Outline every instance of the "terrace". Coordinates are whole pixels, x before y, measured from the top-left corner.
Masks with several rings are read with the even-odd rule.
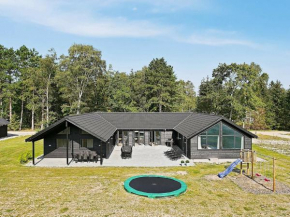
[[[103,164],[92,162],[76,162],[70,157],[68,166],[66,162],[66,158],[47,158],[39,157],[35,159],[36,165],[34,166],[41,167],[98,167],[102,166],[119,167],[172,167],[180,165],[180,160],[188,160],[192,163],[189,164],[192,165],[193,160],[189,160],[188,158],[183,155],[179,160],[173,160],[166,156],[165,152],[171,149],[170,147],[160,145],[158,146],[138,145],[133,147],[132,158],[122,159],[121,154],[121,146],[116,146],[111,154],[110,158],[106,159],[103,159]],[[32,161],[27,165],[32,167]]]

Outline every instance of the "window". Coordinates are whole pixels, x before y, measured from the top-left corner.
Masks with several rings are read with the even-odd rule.
[[[238,132],[230,127],[223,123],[219,123],[205,131],[201,133],[198,137],[198,149],[243,149],[244,147],[244,139],[243,135]]]
[[[160,131],[154,131],[155,133],[155,143],[156,145],[160,145],[161,143],[161,135]]]
[[[70,127],[67,128],[57,134],[68,134],[66,133],[70,134]]]
[[[93,139],[82,139],[82,147],[91,148],[93,148]]]
[[[202,132],[198,138],[198,149],[219,149],[219,140],[220,128],[220,124],[217,124],[215,125],[207,130],[207,131]]]
[[[66,147],[67,143],[67,140],[65,139],[58,139],[56,140],[57,146],[57,148],[62,147]]]
[[[222,145],[223,149],[243,149],[244,147],[244,137],[239,133],[233,129],[224,124],[222,124]]]
[[[81,134],[89,134],[89,133],[83,130],[82,129]]]

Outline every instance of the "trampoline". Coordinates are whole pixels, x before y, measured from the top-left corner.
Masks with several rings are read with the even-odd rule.
[[[125,188],[127,192],[132,193],[138,195],[145,196],[151,198],[168,197],[173,196],[177,196],[181,194],[186,191],[187,187],[187,186],[183,181],[170,177],[154,175],[141,175],[139,176],[134,176],[128,179],[124,182],[124,188]]]

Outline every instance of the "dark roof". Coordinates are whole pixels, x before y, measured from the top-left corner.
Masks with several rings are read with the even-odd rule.
[[[27,143],[29,141],[36,141],[43,138],[43,137],[51,132],[55,127],[64,125],[66,121],[76,126],[103,141],[107,141],[114,133],[117,130],[116,127],[103,118],[97,113],[89,113],[87,114],[78,115],[72,116],[68,116],[58,121],[41,131],[30,137],[26,139]]]
[[[68,116],[60,120],[26,140],[27,141],[35,141],[41,139],[52,131],[56,127],[64,126],[65,120],[72,124],[87,132],[103,141],[107,141],[114,133],[117,130],[174,130],[186,137],[188,139],[196,135],[220,121],[224,121],[231,125],[250,137],[256,137],[256,135],[240,127],[231,121],[221,116],[189,112],[179,113],[175,112],[151,113],[142,112],[138,113],[122,112],[96,112],[79,115]]]
[[[191,138],[209,128],[217,123],[221,121],[223,121],[227,123],[245,134],[253,138],[257,138],[257,136],[256,135],[237,125],[233,122],[222,116],[206,114],[202,113],[193,113],[181,122],[173,129],[187,138]]]
[[[8,121],[2,118],[0,118],[0,126],[8,125],[10,123]]]
[[[187,138],[190,138],[207,128],[213,125],[221,119],[221,116],[202,114],[204,113],[193,113],[181,122],[175,127],[174,126],[174,130],[181,134]]]
[[[99,114],[108,121],[112,124],[118,129],[133,129],[131,130],[138,129],[150,130],[159,129],[172,129],[182,121],[186,118],[192,114],[190,113],[177,113],[179,112],[173,113],[165,112],[161,113],[151,112],[141,112],[137,113],[125,112],[120,112],[112,113],[104,112],[102,113],[97,113]]]

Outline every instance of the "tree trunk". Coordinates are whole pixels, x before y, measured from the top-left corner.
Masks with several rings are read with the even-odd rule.
[[[20,117],[19,130],[22,130],[23,116],[24,102],[23,98],[21,101],[21,112]]]
[[[34,130],[34,115],[35,111],[34,110],[34,105],[32,108],[32,113],[31,126],[31,130]]]
[[[10,96],[9,101],[9,118],[11,122],[12,119],[12,99]]]
[[[159,112],[162,112],[162,106],[159,102]]]
[[[46,128],[49,124],[49,89],[51,74],[49,74],[49,78],[46,89]]]
[[[43,96],[42,100],[41,109],[41,131],[44,127],[44,117],[45,113],[44,108],[45,103],[45,99]]]
[[[77,106],[77,114],[80,114],[80,110],[82,95],[82,90],[79,94]]]
[[[34,89],[33,91],[33,96],[32,100],[33,100],[32,110],[31,125],[31,130],[34,130],[34,118],[35,112],[34,97]]]

